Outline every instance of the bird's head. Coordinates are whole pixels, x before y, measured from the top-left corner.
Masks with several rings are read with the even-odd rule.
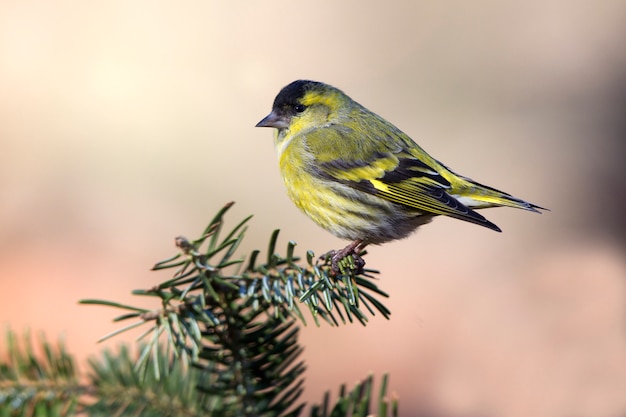
[[[297,80],[284,87],[275,98],[271,113],[259,122],[255,127],[273,127],[280,131],[288,129],[292,135],[300,132],[325,126],[332,122],[345,109],[352,103],[351,99],[338,89],[323,83],[305,80]]]

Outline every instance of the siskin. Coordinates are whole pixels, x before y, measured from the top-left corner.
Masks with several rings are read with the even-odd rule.
[[[284,87],[275,98],[271,113],[255,126],[276,128],[274,143],[279,157],[280,170],[290,199],[316,223],[339,238],[352,240],[348,246],[331,254],[333,271],[338,272],[338,261],[351,254],[360,271],[365,262],[357,255],[369,244],[378,244],[406,237],[420,226],[431,221],[434,216],[443,215],[477,224],[499,232],[500,228],[473,210],[501,206],[515,207],[535,212],[543,208],[457,174],[428,154],[408,136],[390,123],[353,100],[337,88],[316,81],[298,80]]]

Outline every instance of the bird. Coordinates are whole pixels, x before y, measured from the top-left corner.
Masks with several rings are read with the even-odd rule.
[[[329,252],[333,273],[338,273],[340,260],[352,255],[359,272],[365,264],[359,254],[369,245],[377,245],[407,237],[419,227],[442,215],[480,225],[497,232],[502,230],[475,210],[484,208],[504,206],[517,208],[539,213],[546,209],[458,174],[431,156],[405,133],[391,123],[355,101],[339,89],[321,82],[306,80],[296,80],[282,88],[274,100],[271,112],[255,126],[275,128],[274,143],[278,156],[280,171],[290,199],[317,224],[339,238],[351,241],[344,249]]]

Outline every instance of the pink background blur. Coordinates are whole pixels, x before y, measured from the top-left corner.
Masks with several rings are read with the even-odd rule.
[[[268,113],[278,89],[297,78],[310,78],[335,85],[409,134],[433,155],[460,173],[553,210],[541,216],[507,208],[482,212],[505,231],[500,234],[452,219],[438,219],[408,239],[369,249],[368,265],[383,271],[380,286],[390,294],[391,321],[374,316],[369,326],[304,328],[307,400],[320,400],[325,389],[390,371],[392,389],[399,395],[402,416],[608,417],[626,414],[626,315],[625,204],[626,4],[622,1],[440,1],[391,3],[356,1],[276,2],[100,2],[0,1],[0,324],[18,331],[43,330],[51,340],[63,334],[70,349],[83,359],[138,333],[97,346],[96,339],[119,326],[110,322],[117,310],[77,305],[78,298],[100,298],[150,305],[128,293],[166,279],[169,275],[148,272],[153,263],[174,254],[173,237],[182,234],[194,239],[224,202],[235,200],[230,225],[249,213],[255,215],[242,252],[265,247],[272,229],[282,228],[281,249],[289,238],[318,253],[344,244],[314,225],[287,200],[278,172],[271,131],[252,127]]]

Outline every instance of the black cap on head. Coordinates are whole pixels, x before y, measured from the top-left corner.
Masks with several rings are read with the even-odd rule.
[[[316,87],[321,87],[325,85],[319,82],[307,80],[298,80],[289,84],[282,89],[276,97],[273,104],[273,108],[279,108],[292,106],[298,104],[300,100],[305,94],[309,90]]]

